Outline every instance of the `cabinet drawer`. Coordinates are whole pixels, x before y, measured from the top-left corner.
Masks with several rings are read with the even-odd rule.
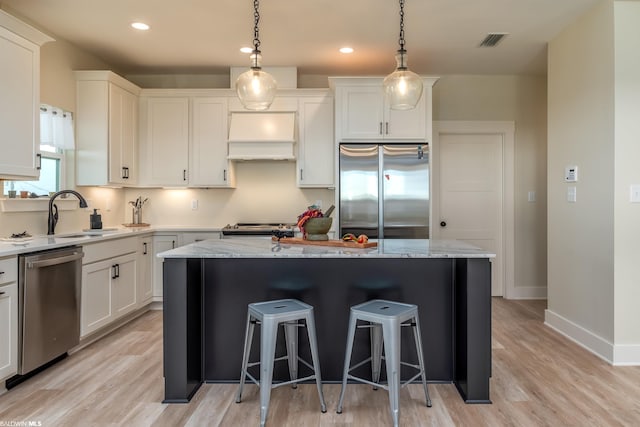
[[[15,256],[10,258],[0,259],[0,285],[12,282],[17,281],[17,259]]]
[[[85,245],[83,247],[84,254],[83,265],[118,256],[137,251],[137,237],[129,237],[131,238],[126,238]]]

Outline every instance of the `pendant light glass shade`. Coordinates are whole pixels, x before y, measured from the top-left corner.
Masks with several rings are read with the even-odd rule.
[[[415,108],[422,94],[423,88],[423,83],[421,78],[415,73],[407,69],[406,64],[406,53],[399,53],[395,56],[398,64],[396,70],[384,79],[383,84],[385,95],[390,108],[396,110],[407,110]]]
[[[239,75],[236,81],[236,92],[244,108],[251,110],[267,110],[272,103],[275,97],[277,88],[277,84],[274,78],[268,73],[262,70],[260,66],[260,53],[252,53],[252,67],[245,72]]]
[[[397,67],[395,71],[386,77],[383,82],[384,91],[387,102],[391,109],[398,110],[406,110],[415,108],[422,94],[423,88],[423,83],[421,78],[415,73],[408,70],[407,65],[407,54],[404,47],[405,43],[404,32],[404,8],[405,0],[400,0],[400,31],[399,42],[400,48],[396,54]]]
[[[277,86],[275,79],[268,73],[261,70],[261,62],[262,59],[259,48],[260,44],[259,35],[259,22],[260,18],[259,11],[259,0],[253,0],[254,8],[254,38],[253,40],[254,48],[251,55],[251,69],[239,75],[236,81],[236,92],[244,108],[251,110],[267,110],[275,98]]]

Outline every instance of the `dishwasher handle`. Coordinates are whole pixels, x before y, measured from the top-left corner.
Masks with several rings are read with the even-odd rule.
[[[77,252],[70,255],[59,257],[52,258],[38,261],[28,261],[26,264],[27,268],[31,269],[35,268],[39,268],[56,265],[77,260],[82,258],[85,254],[82,252]]]

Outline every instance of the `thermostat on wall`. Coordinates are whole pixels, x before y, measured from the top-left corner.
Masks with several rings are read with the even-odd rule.
[[[578,180],[578,167],[576,166],[567,166],[565,169],[565,182],[577,182]]]

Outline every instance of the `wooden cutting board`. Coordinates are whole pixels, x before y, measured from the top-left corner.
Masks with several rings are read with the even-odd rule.
[[[360,249],[377,247],[377,242],[373,242],[359,243],[351,241],[333,240],[319,241],[311,240],[307,240],[300,238],[293,237],[293,238],[284,237],[280,238],[279,242],[285,244],[301,244],[305,245],[326,246],[338,247],[353,248],[358,248]],[[272,237],[272,241],[278,241],[277,237]]]

